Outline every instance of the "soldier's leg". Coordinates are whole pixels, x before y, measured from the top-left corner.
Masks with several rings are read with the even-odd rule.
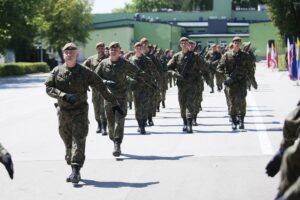
[[[210,71],[210,82],[211,92],[209,93],[214,93],[214,79],[215,73],[212,71]]]
[[[187,126],[186,109],[186,98],[185,94],[184,89],[181,85],[179,88],[178,86],[178,98],[180,109],[181,116],[183,120],[183,129],[182,127],[183,132],[187,131]]]
[[[188,87],[190,88],[186,88],[184,96],[186,96],[186,109],[187,127],[187,133],[193,133],[192,125],[194,114],[195,116],[195,100],[193,99],[198,98],[194,96],[198,93],[196,91],[196,87]]]
[[[136,131],[140,132],[141,131],[141,127],[142,123],[141,125],[142,115],[142,107],[144,106],[140,100],[140,95],[142,95],[138,89],[133,92],[133,97],[135,112],[135,117],[138,123],[138,130]]]
[[[111,103],[110,103],[106,101],[104,101],[104,105],[106,117],[107,118],[108,130],[109,138],[113,141],[114,141],[114,137],[115,125],[115,117],[113,112]]]
[[[107,135],[107,120],[105,112],[104,103],[104,98],[101,96],[99,100],[100,116],[100,118],[102,126],[102,135]]]
[[[97,122],[97,126],[98,126],[96,130],[96,133],[101,133],[102,129],[102,125],[100,115],[101,115],[100,106],[101,106],[100,103],[101,94],[95,89],[92,89],[92,99],[94,111],[95,118]]]
[[[65,159],[68,165],[71,165],[71,159],[72,141],[72,124],[70,118],[70,114],[67,113],[69,112],[59,110],[59,108],[56,109],[58,109],[57,113],[58,117],[59,133],[64,143],[65,147]]]
[[[227,87],[226,89],[228,89],[228,94],[229,110],[229,114],[231,118],[232,124],[232,129],[236,131],[238,123],[237,116],[239,112],[239,106],[238,104],[239,100],[239,96],[235,94],[238,92],[235,89]]]
[[[117,157],[121,155],[121,144],[123,140],[124,134],[124,129],[125,119],[127,112],[127,100],[125,99],[118,99],[118,101],[122,110],[123,110],[125,115],[120,115],[117,111],[115,114],[115,124],[114,141],[114,148],[113,155]]]

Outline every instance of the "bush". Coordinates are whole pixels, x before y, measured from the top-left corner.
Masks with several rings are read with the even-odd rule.
[[[279,70],[286,71],[287,69],[287,67],[286,58],[284,54],[282,54],[278,56],[278,66]]]
[[[4,64],[0,64],[0,76],[11,76],[28,74],[33,73],[43,72],[47,72],[49,71],[49,67],[46,62],[45,64],[44,62],[26,63],[18,62],[20,63],[12,63]]]

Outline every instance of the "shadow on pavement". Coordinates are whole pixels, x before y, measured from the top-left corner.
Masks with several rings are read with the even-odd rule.
[[[77,187],[87,186],[92,186],[102,188],[117,188],[126,187],[139,188],[143,188],[147,187],[151,185],[159,184],[160,182],[157,181],[153,182],[138,183],[120,182],[103,182],[92,180],[87,179],[83,179],[80,181],[84,183],[82,184],[79,183]]]
[[[124,154],[122,154],[123,157],[118,159],[127,160],[150,160],[148,161],[157,160],[181,160],[179,159],[195,156],[193,155],[189,155],[173,156],[169,156],[171,157],[165,156],[161,156],[147,155],[149,156],[141,155]]]
[[[17,77],[1,78],[0,81],[0,89],[13,89],[26,88],[39,87],[45,82],[46,78],[46,74],[43,74],[34,76],[28,75]]]

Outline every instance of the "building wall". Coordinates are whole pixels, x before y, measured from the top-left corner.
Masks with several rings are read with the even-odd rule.
[[[97,29],[90,32],[90,40],[89,40],[84,48],[84,57],[86,58],[96,53],[95,47],[96,43],[100,42],[101,41],[105,43],[108,46],[110,42],[115,41],[119,42],[121,46],[122,50],[126,51],[130,50],[133,44],[134,40],[134,29],[131,27],[120,27],[118,28]]]
[[[266,56],[266,47],[268,40],[275,40],[275,44],[277,39],[278,41],[278,29],[270,22],[264,22],[262,23],[256,23],[250,24],[250,39],[252,47],[254,47],[256,48],[256,52],[255,52],[257,56],[264,57]]]

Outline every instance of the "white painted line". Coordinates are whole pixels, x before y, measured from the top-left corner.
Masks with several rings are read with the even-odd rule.
[[[261,116],[261,112],[258,110],[256,111],[252,111],[253,115],[254,114],[259,116],[253,117],[254,123],[255,121],[255,126],[257,130],[261,130],[261,131],[257,133],[262,153],[265,155],[274,155],[274,149],[271,143],[265,126],[263,122],[264,122]],[[248,99],[251,103],[252,106],[257,107],[257,105],[254,97],[252,93],[250,91],[248,94]]]

